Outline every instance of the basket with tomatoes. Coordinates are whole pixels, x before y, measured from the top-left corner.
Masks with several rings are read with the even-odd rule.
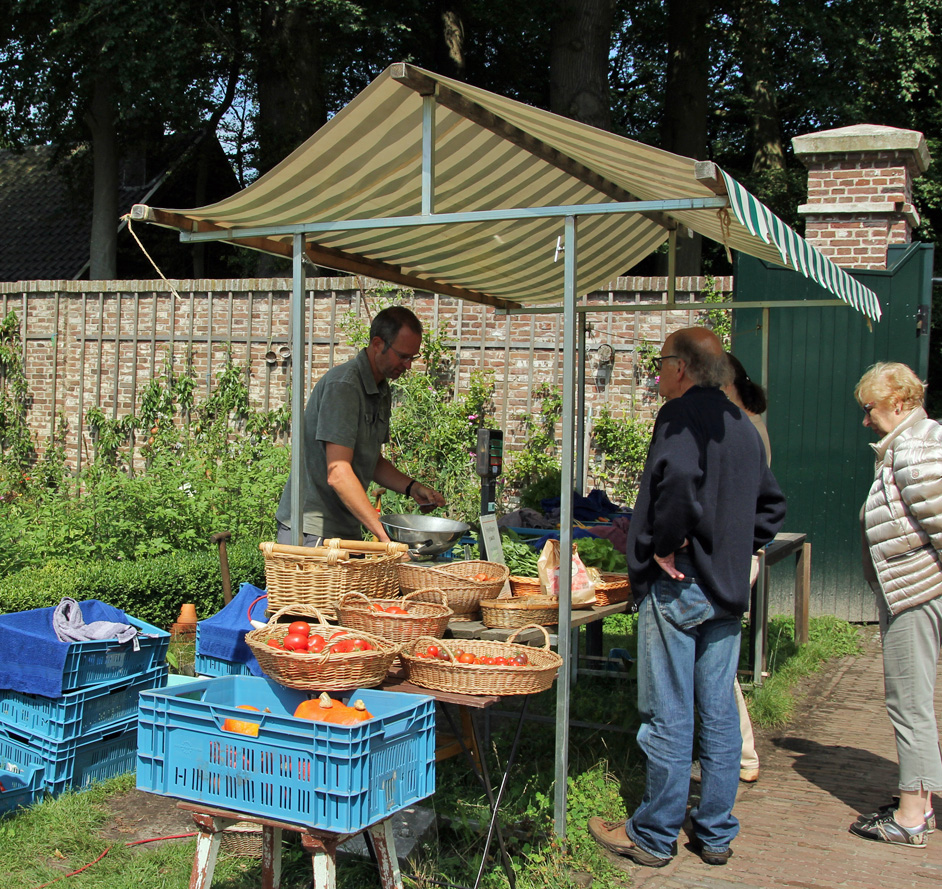
[[[401,561],[397,566],[400,587],[403,593],[417,592],[418,601],[432,601],[432,594],[427,591],[434,588],[444,593],[446,603],[454,612],[453,620],[472,620],[477,616],[481,601],[497,598],[509,576],[507,567],[498,563],[480,560],[454,561],[433,566]]]
[[[533,624],[517,629],[506,641],[476,640],[446,640],[422,637],[403,647],[400,656],[407,668],[409,679],[414,685],[436,690],[468,694],[501,695],[531,694],[546,690],[551,686],[563,662],[561,656],[549,648],[549,635],[542,626]],[[542,648],[513,642],[521,632],[533,628],[540,630],[545,638]]]
[[[296,689],[328,691],[340,691],[380,685],[401,646],[374,634],[348,627],[329,625],[320,610],[312,606],[297,604],[283,607],[272,615],[267,624],[246,634],[245,640],[265,674],[278,683]],[[290,623],[280,623],[279,618],[288,613],[295,617],[312,616],[317,621],[296,620]]]
[[[340,622],[348,628],[375,634],[393,643],[403,644],[421,636],[441,637],[454,613],[444,602],[444,594],[439,590],[431,590],[428,594],[438,596],[439,602],[414,601],[417,594],[427,592],[419,590],[408,594],[400,599],[370,599],[358,592],[346,593],[337,606]]]

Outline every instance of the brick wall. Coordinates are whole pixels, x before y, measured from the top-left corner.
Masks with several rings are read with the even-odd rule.
[[[808,169],[807,202],[797,209],[805,218],[805,239],[840,266],[886,269],[887,245],[910,243],[913,230],[919,223],[919,216],[912,203],[913,179],[925,171],[931,161],[922,133],[875,125],[857,125],[795,137],[793,141],[796,155]]]
[[[122,417],[137,411],[144,386],[161,374],[167,359],[181,372],[189,355],[196,378],[196,401],[210,393],[230,351],[236,364],[245,367],[251,402],[256,409],[273,410],[287,402],[292,362],[283,353],[289,346],[290,281],[285,279],[175,281],[176,296],[163,281],[0,283],[0,310],[18,314],[31,403],[27,418],[42,452],[58,416],[67,421],[66,458],[73,468],[86,464],[93,454],[93,441],[83,416],[97,404],[108,417]],[[520,445],[518,414],[534,410],[533,388],[539,383],[563,384],[561,315],[552,314],[499,315],[491,308],[421,293],[406,300],[427,326],[441,327],[448,340],[456,344],[452,363],[458,389],[465,387],[473,370],[486,370],[494,374],[496,415],[509,449]],[[605,406],[614,411],[650,417],[656,412],[653,381],[642,378],[637,347],[646,341],[659,346],[670,331],[702,322],[702,278],[679,279],[675,309],[663,312],[598,312],[587,317],[586,400],[588,413]],[[341,326],[348,312],[367,322],[377,303],[375,295],[360,290],[354,278],[308,279],[305,312],[307,339],[305,362],[306,391],[330,365],[346,360],[354,353]],[[665,278],[619,278],[606,291],[591,295],[589,303],[610,305],[667,303]],[[604,342],[612,346],[616,357],[612,365],[599,363],[596,352]],[[731,292],[732,278],[719,278],[715,286],[721,293]]]

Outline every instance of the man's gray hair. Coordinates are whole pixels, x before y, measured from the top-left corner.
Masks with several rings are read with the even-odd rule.
[[[733,379],[732,369],[725,352],[715,350],[709,341],[699,340],[683,330],[677,332],[672,343],[672,351],[686,363],[686,374],[697,385],[710,388],[722,388],[731,384]]]

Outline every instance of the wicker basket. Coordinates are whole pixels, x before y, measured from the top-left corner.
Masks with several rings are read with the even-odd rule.
[[[631,587],[627,574],[600,572],[602,580],[596,584],[596,605],[607,605],[628,600],[631,596]],[[516,597],[526,597],[545,596],[541,589],[539,578],[511,576],[510,583],[512,594]]]
[[[377,635],[395,644],[403,644],[421,636],[441,637],[454,613],[445,603],[445,597],[441,590],[421,590],[407,595],[400,600],[391,600],[409,612],[403,615],[389,614],[371,609],[373,602],[380,601],[389,605],[390,599],[371,600],[359,592],[350,592],[342,598],[337,607],[341,623],[349,628]],[[438,594],[439,603],[411,600],[418,593]]]
[[[400,654],[413,684],[430,689],[467,694],[500,695],[533,694],[550,688],[563,661],[559,654],[549,649],[549,637],[545,629],[537,624],[517,629],[506,641],[462,640],[460,646],[453,640],[439,640],[423,637],[404,647]],[[511,657],[523,653],[528,657],[528,664],[519,666],[464,664],[456,662],[457,654],[462,651],[481,656],[500,656]],[[532,627],[542,631],[545,643],[542,648],[518,644],[513,641],[522,630]],[[435,644],[445,651],[450,660],[433,659],[416,657],[415,653],[427,644]]]
[[[395,565],[406,556],[408,549],[404,544],[370,544],[362,542],[333,540],[329,543],[344,545],[312,548],[287,546],[269,542],[260,543],[259,547],[265,557],[265,571],[269,609],[276,610],[290,604],[310,605],[333,615],[336,604],[345,593],[356,590],[374,598],[392,598],[399,595],[399,581]]]
[[[238,822],[224,829],[221,834],[219,852],[223,854],[234,857],[246,857],[258,859],[262,857],[263,830],[259,824],[252,822]]]
[[[400,646],[371,633],[329,625],[320,611],[311,605],[293,604],[279,609],[269,620],[266,626],[248,632],[245,637],[246,643],[256,657],[263,672],[278,683],[296,689],[323,691],[344,691],[380,685],[399,651]],[[374,648],[368,651],[332,652],[330,643],[320,654],[286,651],[267,645],[269,639],[282,641],[287,634],[289,623],[278,623],[278,618],[287,613],[295,616],[311,616],[316,618],[326,636],[339,630],[348,634],[335,641],[355,635],[368,641]]]
[[[602,581],[596,585],[596,605],[607,605],[629,600],[631,596],[631,587],[629,577],[625,574],[601,572]]]
[[[417,601],[432,601],[432,594],[427,591],[433,589],[442,590],[447,604],[454,612],[453,620],[470,620],[476,617],[481,601],[498,597],[510,573],[506,567],[497,563],[480,560],[466,561],[457,561],[434,567],[404,562],[400,562],[397,567],[401,589],[404,593],[417,592]],[[487,574],[489,579],[485,581],[474,580],[476,574]]]
[[[482,601],[480,605],[483,624],[490,628],[516,628],[532,624],[545,625],[558,624],[559,606],[557,598],[548,596],[516,596],[508,598]]]
[[[514,597],[541,597],[545,596],[538,577],[527,577],[511,575],[509,579],[510,583],[511,592]]]

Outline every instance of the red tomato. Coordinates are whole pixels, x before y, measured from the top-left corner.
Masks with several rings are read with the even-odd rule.
[[[381,604],[377,603],[372,603],[371,608],[373,611],[380,612],[386,612],[386,610]]]
[[[332,643],[331,647],[331,651],[335,653],[350,653],[353,649],[353,640],[349,639],[343,639]]]
[[[337,630],[328,637],[328,641],[334,640],[336,638],[348,635],[347,634],[347,631],[341,630]]]
[[[358,638],[353,639],[351,649],[353,651],[369,651],[373,649],[372,645],[367,639]]]
[[[396,605],[391,605],[386,608],[386,613],[390,614],[399,615],[404,615],[409,613],[406,610]]]
[[[460,656],[456,657],[458,662],[464,664],[473,664],[477,663],[477,657],[473,653],[467,652],[462,652]]]
[[[525,653],[520,653],[511,659],[511,664],[518,666],[523,666],[528,664],[528,659]]]
[[[499,665],[506,666],[510,664],[510,661],[506,657],[502,656],[498,656],[493,659],[494,665]]]
[[[289,633],[284,640],[284,646],[285,650],[294,651],[307,651],[308,645],[308,636],[303,634],[296,633],[292,634]]]
[[[274,648],[281,650],[283,649],[283,645],[276,639],[267,639],[267,645]]]
[[[441,658],[441,650],[439,646],[435,645],[429,645],[426,651],[426,655],[431,658]]]
[[[310,625],[304,621],[295,621],[290,624],[288,628],[288,635],[298,634],[306,636],[310,635]]]
[[[307,651],[314,653],[319,653],[325,648],[326,642],[322,635],[318,634],[315,634],[309,637],[308,642]]]

